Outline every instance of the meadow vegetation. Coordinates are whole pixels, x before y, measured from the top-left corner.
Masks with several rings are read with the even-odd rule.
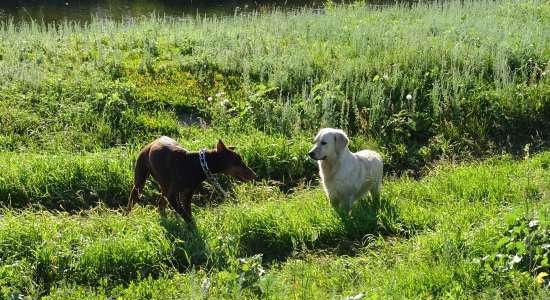
[[[182,132],[181,122],[214,126],[220,135],[229,131],[246,134],[250,128],[297,139],[307,138],[321,126],[340,127],[357,136],[362,136],[385,153],[391,171],[417,170],[429,162],[442,158],[477,156],[506,150],[517,151],[528,142],[538,149],[547,145],[549,106],[549,7],[547,2],[531,1],[521,3],[506,1],[496,3],[483,1],[371,9],[358,4],[347,7],[327,7],[323,15],[306,11],[287,14],[275,12],[267,15],[226,18],[180,19],[152,17],[122,22],[99,20],[86,24],[68,22],[56,24],[2,22],[0,30],[0,72],[1,118],[0,150],[88,151],[128,144],[141,144],[159,134],[177,136]]]
[[[126,298],[206,297],[223,298],[253,297],[314,299],[347,296],[364,292],[369,298],[462,297],[507,298],[549,296],[544,287],[549,281],[542,276],[537,284],[535,277],[548,271],[550,218],[548,202],[550,193],[550,155],[546,153],[520,162],[508,158],[494,159],[478,164],[457,166],[443,165],[434,169],[432,174],[419,181],[405,177],[387,182],[379,204],[366,200],[356,205],[351,217],[343,217],[334,212],[319,188],[309,188],[289,195],[262,185],[238,186],[234,200],[223,204],[196,209],[197,228],[193,230],[175,216],[160,217],[153,207],[138,208],[128,217],[123,217],[120,210],[112,210],[101,206],[75,214],[30,208],[20,211],[5,209],[0,220],[2,295],[48,295],[52,298],[120,296]]]
[[[550,298],[550,151],[550,3],[546,1],[503,1],[466,1],[373,8],[360,3],[344,6],[326,5],[323,12],[306,10],[217,18],[182,19],[153,16],[122,21],[97,19],[88,24],[0,21],[0,299],[38,298],[57,299],[146,299],[213,298],[319,299],[352,297],[365,299],[410,298]],[[132,167],[139,148],[160,135],[169,135],[191,150],[213,146],[219,137],[234,146],[261,179],[251,184],[237,184],[224,178],[222,184],[232,187],[232,198],[223,200],[207,184],[195,198],[196,228],[190,228],[176,215],[159,216],[152,204],[160,194],[151,182],[140,204],[127,218],[121,214],[132,184]],[[366,147],[380,151],[384,155],[386,176],[379,203],[368,198],[358,202],[350,217],[334,213],[318,185],[315,164],[306,157],[314,133],[323,126],[343,127],[350,135],[352,151]]]

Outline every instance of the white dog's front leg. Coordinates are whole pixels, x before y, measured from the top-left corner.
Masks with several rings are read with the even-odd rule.
[[[339,199],[333,195],[328,195],[330,202],[331,206],[335,209],[339,209],[340,207],[341,200],[340,202]]]
[[[341,209],[349,215],[351,214],[351,212],[354,200],[354,197],[348,197],[342,201],[341,205]]]
[[[380,191],[381,187],[380,183],[377,183],[370,191],[371,199],[376,202],[379,202],[380,200]]]

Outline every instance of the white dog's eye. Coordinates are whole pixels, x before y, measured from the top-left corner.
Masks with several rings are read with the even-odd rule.
[[[328,143],[324,141],[323,142],[322,140],[321,145],[326,145]]]

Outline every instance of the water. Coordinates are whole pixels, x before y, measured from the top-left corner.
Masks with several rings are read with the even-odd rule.
[[[120,19],[154,14],[180,17],[185,16],[214,16],[225,16],[248,11],[269,11],[276,8],[282,10],[295,9],[301,7],[321,7],[323,3],[319,0],[263,0],[258,1],[248,0],[235,0],[229,1],[213,0],[113,0],[0,0],[0,20],[11,18],[18,20],[33,20],[46,22],[59,21],[67,19],[83,22],[89,21],[92,17]]]

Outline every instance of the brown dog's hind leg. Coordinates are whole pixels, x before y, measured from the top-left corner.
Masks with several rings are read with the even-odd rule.
[[[127,206],[125,212],[124,210],[124,215],[128,215],[130,212],[134,204],[134,202],[138,200],[139,198],[140,191],[135,185],[132,189],[132,190],[129,197]]]
[[[147,158],[148,152],[145,148],[139,155],[135,165],[134,180],[134,185],[130,194],[126,210],[125,215],[129,214],[135,202],[135,201],[139,200],[139,197],[145,185],[146,180],[150,174],[150,170],[147,162]]]
[[[166,208],[168,204],[168,202],[163,194],[162,193],[159,197],[157,202],[158,206],[158,211],[161,216],[164,217],[166,216]]]

